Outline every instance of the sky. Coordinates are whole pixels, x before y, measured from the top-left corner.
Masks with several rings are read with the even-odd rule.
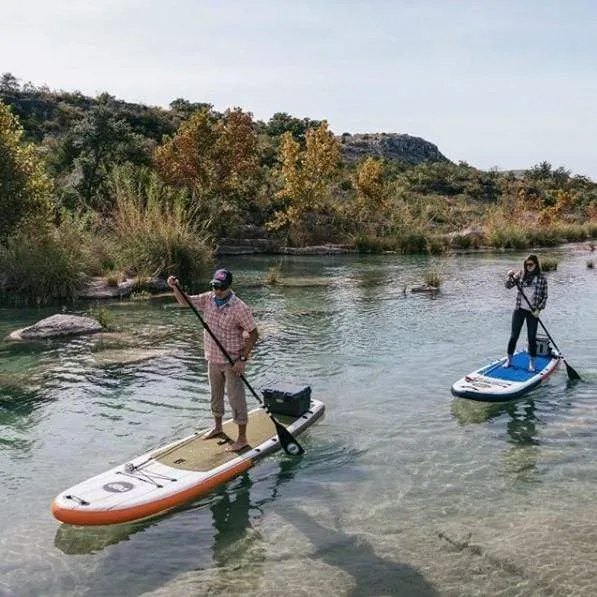
[[[278,111],[300,118],[326,120],[334,133],[405,133],[432,141],[448,159],[481,168],[503,170],[529,168],[543,161],[597,181],[597,2],[593,0],[489,0],[480,1],[436,0],[295,0],[18,0],[3,0],[0,12],[0,73],[10,72],[21,81],[94,96],[105,92],[127,101],[166,108],[176,98],[209,103],[218,111],[239,107],[266,122]]]

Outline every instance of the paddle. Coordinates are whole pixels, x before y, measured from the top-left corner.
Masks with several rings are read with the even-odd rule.
[[[246,379],[244,375],[240,375],[241,379],[269,416],[275,426],[280,444],[283,449],[287,454],[295,456],[303,454],[304,450],[298,442],[286,428],[275,419],[263,401]],[[212,331],[188,296],[184,293],[177,282],[173,284],[185,301],[199,319],[204,328],[209,334],[231,365],[234,365],[234,362],[219,340]]]
[[[568,376],[571,381],[575,381],[582,380],[580,376],[572,366],[568,363],[555,342],[551,336],[543,323],[539,317],[536,318],[547,336],[553,345],[560,355],[565,364],[567,371]],[[520,293],[525,300],[531,310],[533,309],[532,305],[522,289],[522,287],[519,281],[515,280],[516,285]]]

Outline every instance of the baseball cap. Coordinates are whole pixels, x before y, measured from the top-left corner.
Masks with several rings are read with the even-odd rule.
[[[214,274],[210,284],[218,288],[225,289],[229,288],[232,283],[232,274],[229,270],[225,269],[218,269]]]

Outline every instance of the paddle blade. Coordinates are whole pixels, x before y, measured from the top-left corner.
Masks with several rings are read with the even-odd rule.
[[[582,380],[580,376],[573,367],[568,364],[567,361],[563,360],[566,366],[568,376],[571,381],[577,381]]]
[[[303,454],[304,450],[298,442],[287,429],[272,417],[271,417],[275,425],[281,447],[286,453],[292,456],[298,456]]]

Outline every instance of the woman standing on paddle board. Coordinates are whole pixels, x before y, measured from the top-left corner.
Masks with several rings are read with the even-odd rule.
[[[537,352],[536,336],[540,311],[544,309],[548,295],[547,280],[541,270],[540,264],[537,255],[531,254],[525,259],[522,271],[509,270],[505,283],[506,288],[512,288],[516,286],[518,290],[515,308],[512,315],[511,334],[508,344],[505,367],[511,367],[513,354],[523,325],[526,319],[529,353],[529,371],[535,371],[535,359]],[[523,298],[523,292],[528,301]]]
[[[211,281],[211,291],[189,297],[198,310],[203,311],[206,323],[213,332],[234,363],[230,363],[206,329],[204,333],[204,345],[205,357],[208,362],[208,375],[211,392],[211,407],[214,418],[214,427],[203,438],[207,440],[220,436],[222,432],[222,421],[224,413],[224,393],[227,393],[234,421],[238,427],[238,439],[225,449],[229,451],[240,451],[248,445],[246,431],[248,417],[245,390],[242,378],[245,370],[245,365],[258,338],[258,330],[251,310],[231,289],[232,273],[225,269],[217,269]],[[179,283],[174,276],[170,276],[167,282],[178,302],[183,305],[188,305],[177,287]]]

